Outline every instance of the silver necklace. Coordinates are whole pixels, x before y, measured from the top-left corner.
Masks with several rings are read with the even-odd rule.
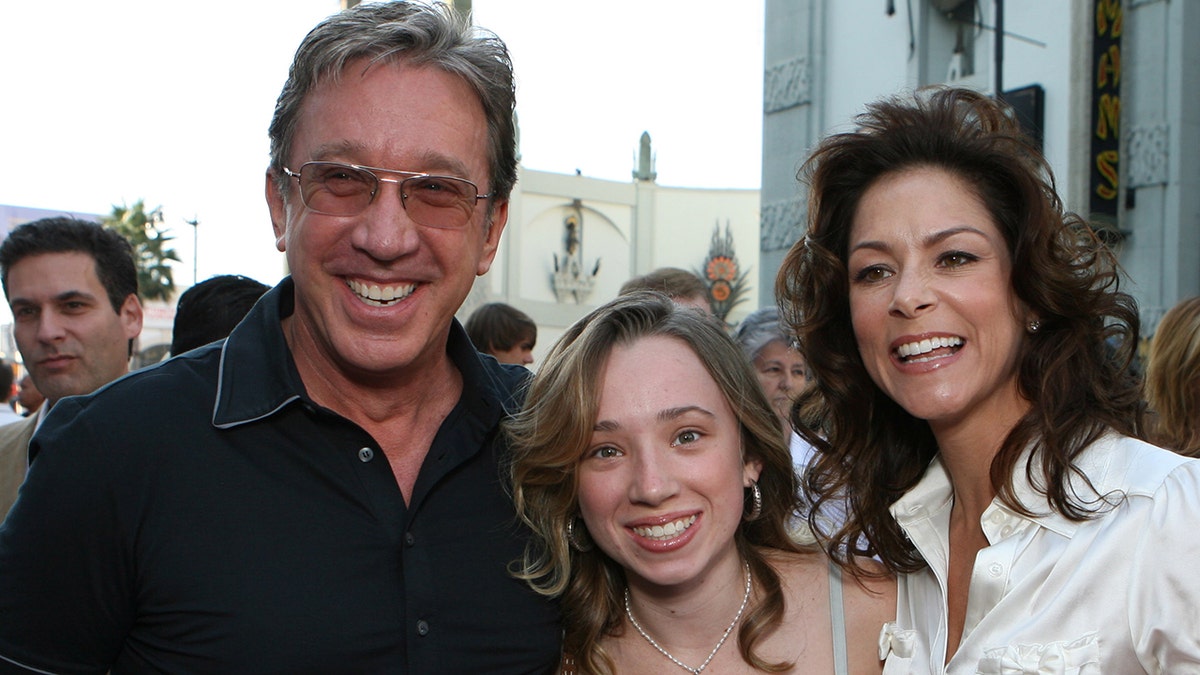
[[[635,618],[631,610],[629,590],[627,586],[624,594],[624,604],[625,612],[630,622],[642,637],[653,647],[664,656],[683,669],[695,675],[700,675],[709,664],[737,625],[745,610],[751,595],[752,579],[748,563],[743,563],[745,576],[745,593],[739,610],[727,628],[706,659],[697,667],[690,667],[671,654],[665,649],[645,631]]]

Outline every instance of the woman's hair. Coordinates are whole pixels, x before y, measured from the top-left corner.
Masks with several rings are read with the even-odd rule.
[[[504,303],[495,302],[482,305],[469,316],[465,325],[466,332],[477,349],[484,352],[506,351],[521,343],[528,342],[531,348],[536,344],[537,324],[526,314],[520,310]]]
[[[1079,474],[1074,459],[1109,428],[1134,437],[1141,431],[1141,386],[1131,370],[1140,322],[1133,298],[1118,290],[1118,271],[1113,256],[1083,221],[1063,210],[1047,161],[1022,133],[1012,113],[1002,103],[970,90],[939,87],[878,101],[857,117],[855,130],[825,138],[800,171],[810,184],[808,234],[788,251],[775,288],[784,317],[792,325],[818,384],[803,394],[793,411],[794,427],[818,449],[816,463],[805,476],[803,487],[820,503],[837,498],[847,499],[848,517],[843,527],[828,534],[827,549],[840,562],[853,567],[852,554],[877,554],[892,572],[916,571],[926,565],[889,513],[888,507],[919,481],[938,448],[928,423],[907,413],[873,382],[860,356],[851,322],[847,260],[851,225],[863,194],[883,177],[918,168],[937,168],[958,177],[975,192],[1001,232],[1011,259],[1011,291],[1040,323],[1039,331],[1026,337],[1019,360],[1019,390],[1032,405],[1004,439],[991,465],[990,480],[1003,504],[1028,515],[1014,495],[1012,477],[1023,451],[1033,443],[1025,471],[1047,477],[1041,487],[1053,508],[1073,521],[1089,518],[1092,504],[1069,489],[1069,477]]]
[[[1164,315],[1151,342],[1148,367],[1146,373],[1146,394],[1150,409],[1155,415],[1152,427],[1154,441],[1181,454],[1200,458],[1200,296],[1181,301]]]
[[[560,598],[564,616],[564,648],[586,672],[612,673],[614,664],[598,643],[603,636],[613,634],[622,623],[625,576],[622,567],[597,548],[584,552],[571,547],[566,532],[572,522],[576,539],[585,534],[578,507],[578,469],[598,415],[602,372],[614,347],[656,335],[676,339],[694,351],[724,395],[739,422],[745,461],[759,460],[763,467],[757,482],[763,499],[760,517],[740,525],[735,534],[736,546],[763,590],[761,601],[751,605],[737,635],[744,660],[761,669],[778,670],[789,665],[766,663],[754,653],[755,644],[781,622],[784,610],[779,577],[758,547],[801,551],[788,535],[788,521],[797,505],[797,484],[789,454],[778,431],[778,420],[741,351],[719,325],[696,309],[678,306],[662,294],[643,291],[621,296],[578,321],[556,342],[531,383],[524,408],[506,427],[512,447],[511,477],[517,514],[535,533],[515,573],[543,595]]]

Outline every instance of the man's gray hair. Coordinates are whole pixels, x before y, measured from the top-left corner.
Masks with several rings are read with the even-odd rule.
[[[397,2],[361,4],[327,18],[308,33],[298,49],[269,127],[271,168],[285,193],[287,176],[281,171],[288,159],[303,100],[317,86],[340,79],[348,62],[365,57],[373,64],[403,61],[416,65],[431,66],[462,78],[479,97],[488,124],[490,189],[481,186],[481,191],[490,192],[498,199],[507,199],[516,181],[515,85],[511,60],[506,46],[494,33],[473,27],[468,19],[442,3]]]

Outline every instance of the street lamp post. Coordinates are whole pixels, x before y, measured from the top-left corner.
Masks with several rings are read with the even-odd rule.
[[[196,285],[198,278],[198,226],[199,222],[197,217],[194,216],[192,220],[185,220],[185,222],[193,227],[193,285]]]

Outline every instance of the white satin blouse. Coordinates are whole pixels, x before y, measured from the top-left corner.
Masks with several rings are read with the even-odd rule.
[[[934,460],[917,486],[890,507],[893,515],[930,566],[898,580],[898,622],[886,626],[880,638],[880,658],[885,660],[885,674],[1073,674],[1200,673],[1200,462],[1136,440],[1111,434],[1094,443],[1076,462],[1095,488],[1078,479],[1073,484],[1077,494],[1096,501],[1097,517],[1077,523],[1052,512],[1025,477],[1025,461],[1018,462],[1014,478],[1018,500],[1039,517],[1022,517],[994,500],[980,520],[990,545],[978,552],[970,584],[964,633],[954,656],[946,664],[947,620],[946,582],[951,484],[939,458]]]

